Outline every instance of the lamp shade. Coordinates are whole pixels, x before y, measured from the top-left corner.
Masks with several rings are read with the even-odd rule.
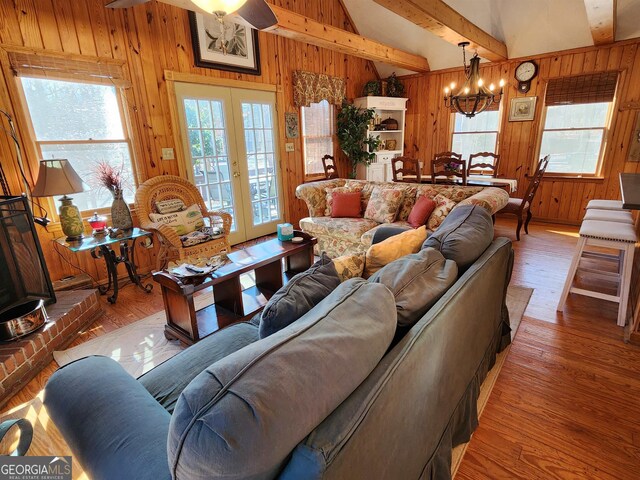
[[[236,11],[245,4],[247,0],[191,0],[194,4],[203,10],[210,13],[214,13],[219,12],[225,14],[232,13]]]
[[[37,182],[31,194],[36,197],[47,197],[70,194],[84,191],[88,188],[73,168],[68,160],[64,159],[53,159],[40,161],[40,165]]]

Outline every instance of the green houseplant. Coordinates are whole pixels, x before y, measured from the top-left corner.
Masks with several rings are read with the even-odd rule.
[[[344,102],[337,116],[337,135],[340,147],[348,158],[351,164],[350,178],[355,178],[358,164],[369,165],[375,157],[374,153],[380,144],[379,138],[373,138],[368,135],[368,126],[373,119],[375,114],[373,109],[361,109],[352,104]]]

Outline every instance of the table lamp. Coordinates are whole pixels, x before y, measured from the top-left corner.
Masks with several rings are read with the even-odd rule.
[[[84,230],[83,222],[78,207],[72,204],[72,198],[66,194],[78,193],[86,190],[86,186],[71,165],[68,160],[64,159],[41,160],[37,181],[32,193],[33,197],[50,197],[59,195],[63,195],[60,201],[59,215],[63,233],[67,236],[66,241],[76,241],[82,238]]]

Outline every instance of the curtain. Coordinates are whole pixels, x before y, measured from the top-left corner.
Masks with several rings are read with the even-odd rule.
[[[330,104],[341,105],[346,95],[346,87],[345,80],[341,78],[329,76],[325,74],[321,74],[303,71],[294,71],[293,76],[294,98],[294,103],[297,107],[308,106],[312,103],[317,103],[323,100],[327,100]]]

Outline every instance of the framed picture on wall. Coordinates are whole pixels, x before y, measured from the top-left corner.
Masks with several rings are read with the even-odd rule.
[[[513,98],[511,101],[509,117],[509,121],[531,121],[534,119],[537,96],[533,96],[531,97],[525,97]]]
[[[190,26],[196,66],[248,74],[257,75],[261,74],[258,38],[258,32],[245,24],[226,18],[221,22],[214,16],[206,16],[199,13],[189,12]]]

